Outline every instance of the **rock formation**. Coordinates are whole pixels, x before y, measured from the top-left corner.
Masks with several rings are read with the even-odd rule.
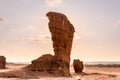
[[[29,66],[31,66],[31,70],[34,71],[45,71],[49,72],[51,67],[51,61],[53,58],[54,57],[50,54],[45,54],[47,55],[43,55],[37,59],[32,61],[32,64]]]
[[[4,69],[6,65],[6,58],[4,56],[0,56],[0,69]]]
[[[69,70],[70,58],[71,51],[73,38],[74,37],[74,33],[75,31],[73,26],[64,14],[59,13],[55,12],[49,12],[48,14],[47,12],[47,16],[49,19],[49,29],[51,33],[52,36],[53,46],[55,54],[52,61],[52,69],[53,73],[59,73],[57,74],[61,73],[59,74],[63,73],[64,76],[68,76],[70,74]]]
[[[69,21],[65,15],[60,13],[54,12],[50,12],[46,14],[48,15],[47,16],[49,19],[49,29],[51,33],[52,36],[53,46],[55,54],[54,56],[50,55],[51,54],[47,55],[44,55],[33,61],[32,62],[31,66],[30,64],[31,70],[36,71],[45,71],[49,72],[53,74],[56,74],[62,76],[70,76],[69,66],[70,62],[70,57],[72,45],[73,37],[74,37],[74,33],[75,31],[73,26]]]
[[[83,62],[78,59],[76,59],[73,61],[73,65],[75,72],[76,73],[81,73],[83,69]]]

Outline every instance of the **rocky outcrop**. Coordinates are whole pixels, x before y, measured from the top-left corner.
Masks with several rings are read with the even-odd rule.
[[[76,59],[73,61],[73,65],[75,72],[76,73],[81,73],[83,69],[83,62],[78,59]]]
[[[70,73],[69,71],[70,57],[72,47],[72,43],[74,35],[74,33],[75,31],[73,26],[64,14],[59,13],[55,12],[49,12],[48,14],[47,12],[47,16],[49,19],[49,29],[51,33],[52,36],[53,46],[55,54],[52,61],[52,70],[50,70],[54,72],[52,73],[56,73],[61,74],[61,72],[64,76],[68,76]]]
[[[55,12],[50,12],[46,14],[49,19],[49,29],[51,33],[52,37],[54,52],[55,52],[54,56],[50,55],[51,54],[47,55],[44,55],[35,60],[33,60],[31,65],[28,67],[31,67],[31,70],[36,71],[46,71],[48,72],[56,75],[56,74],[60,76],[70,76],[69,66],[70,62],[70,56],[72,47],[72,43],[74,35],[74,33],[75,31],[73,26],[64,14],[59,13]]]
[[[0,56],[0,69],[4,69],[6,65],[6,58],[4,56]]]
[[[47,54],[43,55],[37,59],[32,61],[32,64],[30,66],[32,71],[45,71],[50,72],[51,66],[51,61],[53,58],[54,57],[50,54]]]

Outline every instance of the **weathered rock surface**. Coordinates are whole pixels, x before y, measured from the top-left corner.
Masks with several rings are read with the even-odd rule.
[[[83,62],[78,59],[76,59],[73,61],[73,65],[75,72],[76,73],[81,73],[83,69]]]
[[[0,56],[0,69],[4,69],[6,65],[6,58],[4,56]]]
[[[32,61],[32,64],[29,66],[31,66],[31,70],[36,71],[45,71],[49,72],[51,68],[51,61],[53,58],[54,57],[50,54],[47,54],[43,55],[37,59]]]
[[[51,33],[52,36],[53,46],[55,54],[54,56],[50,55],[51,54],[47,55],[44,55],[33,61],[32,62],[31,66],[30,64],[31,70],[36,71],[45,71],[49,72],[53,74],[56,74],[62,76],[70,76],[70,72],[69,70],[70,64],[69,66],[70,62],[70,56],[72,47],[72,43],[74,35],[74,33],[75,31],[73,26],[69,21],[65,15],[60,13],[54,12],[50,12],[46,14],[48,15],[47,16],[49,19],[49,29]]]
[[[55,12],[50,12],[46,14],[48,15],[47,16],[49,19],[49,29],[51,33],[52,37],[54,51],[55,53],[54,57],[52,61],[52,69],[53,73],[56,73],[61,74],[61,72],[64,76],[68,76],[70,73],[69,71],[70,57],[72,47],[72,43],[74,35],[74,33],[75,31],[73,26],[64,14],[59,13]]]

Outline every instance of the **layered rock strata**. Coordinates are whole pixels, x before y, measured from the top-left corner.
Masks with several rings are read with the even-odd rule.
[[[29,66],[31,66],[31,70],[34,71],[38,72],[39,71],[43,71],[50,72],[51,66],[51,61],[53,58],[54,57],[50,54],[47,54],[43,55],[37,59],[32,61],[32,64]]]

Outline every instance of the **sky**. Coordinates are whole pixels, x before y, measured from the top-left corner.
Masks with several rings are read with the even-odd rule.
[[[50,11],[60,12],[61,13],[65,14],[70,21],[73,25],[75,29],[75,37],[74,37],[72,49],[71,54],[71,61],[74,59],[79,59],[83,61],[120,61],[120,4],[120,0],[0,0],[0,55],[1,55],[5,56],[7,61],[12,62],[29,62],[39,57],[43,54],[54,54],[54,52],[52,46],[51,36],[50,32],[48,28],[48,18],[46,17],[46,13]]]

